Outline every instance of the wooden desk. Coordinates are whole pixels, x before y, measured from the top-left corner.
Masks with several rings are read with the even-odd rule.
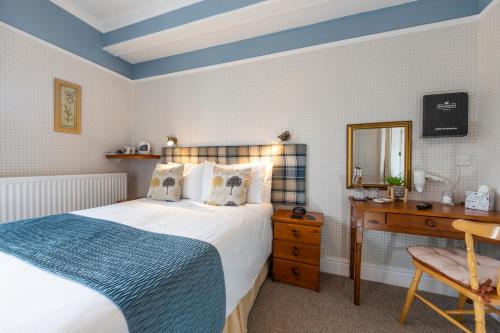
[[[465,219],[480,222],[500,224],[500,212],[486,212],[466,209],[462,206],[448,206],[433,202],[433,208],[426,210],[419,210],[415,207],[418,201],[410,201],[406,202],[398,201],[392,203],[380,204],[370,201],[356,201],[350,198],[351,203],[350,278],[354,280],[354,304],[360,305],[361,260],[363,236],[363,230],[372,230],[417,235],[455,239],[463,239],[464,235],[453,228],[451,224],[456,219]],[[478,238],[477,241],[489,241]]]

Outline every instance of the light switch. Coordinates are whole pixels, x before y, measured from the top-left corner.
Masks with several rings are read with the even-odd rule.
[[[471,155],[467,154],[459,154],[457,157],[456,162],[456,166],[464,166],[466,167],[471,165],[472,158]]]

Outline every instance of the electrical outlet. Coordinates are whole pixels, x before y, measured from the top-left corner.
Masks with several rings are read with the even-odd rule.
[[[456,166],[462,166],[467,167],[471,165],[472,159],[471,155],[467,154],[459,154],[456,159]]]

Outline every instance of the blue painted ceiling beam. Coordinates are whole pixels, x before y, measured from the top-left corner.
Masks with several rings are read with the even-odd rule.
[[[107,46],[115,44],[139,37],[166,30],[178,26],[216,15],[251,5],[264,0],[205,0],[194,4],[133,24],[108,32],[103,34],[103,46]]]
[[[484,10],[493,0],[478,0],[478,4],[479,8],[480,11]]]
[[[4,22],[14,27],[80,56],[86,59],[110,69],[127,77],[131,77],[131,64],[103,50],[101,41],[102,37],[102,33],[54,4],[47,0],[0,0],[0,21]]]

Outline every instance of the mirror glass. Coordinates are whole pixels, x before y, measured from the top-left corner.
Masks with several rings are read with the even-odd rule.
[[[384,185],[387,176],[404,176],[405,136],[405,128],[401,127],[388,128],[358,129],[353,131],[353,168],[357,167],[361,168],[364,183]]]
[[[411,152],[411,122],[402,122],[398,123],[383,123],[352,125],[348,125],[348,165],[348,178],[347,183],[348,187],[352,187],[353,183],[353,176],[356,176],[355,168],[361,169],[362,180],[363,186],[385,188],[387,185],[385,179],[390,176],[399,177],[404,177],[407,181],[406,186],[410,186],[410,165],[409,167]]]

